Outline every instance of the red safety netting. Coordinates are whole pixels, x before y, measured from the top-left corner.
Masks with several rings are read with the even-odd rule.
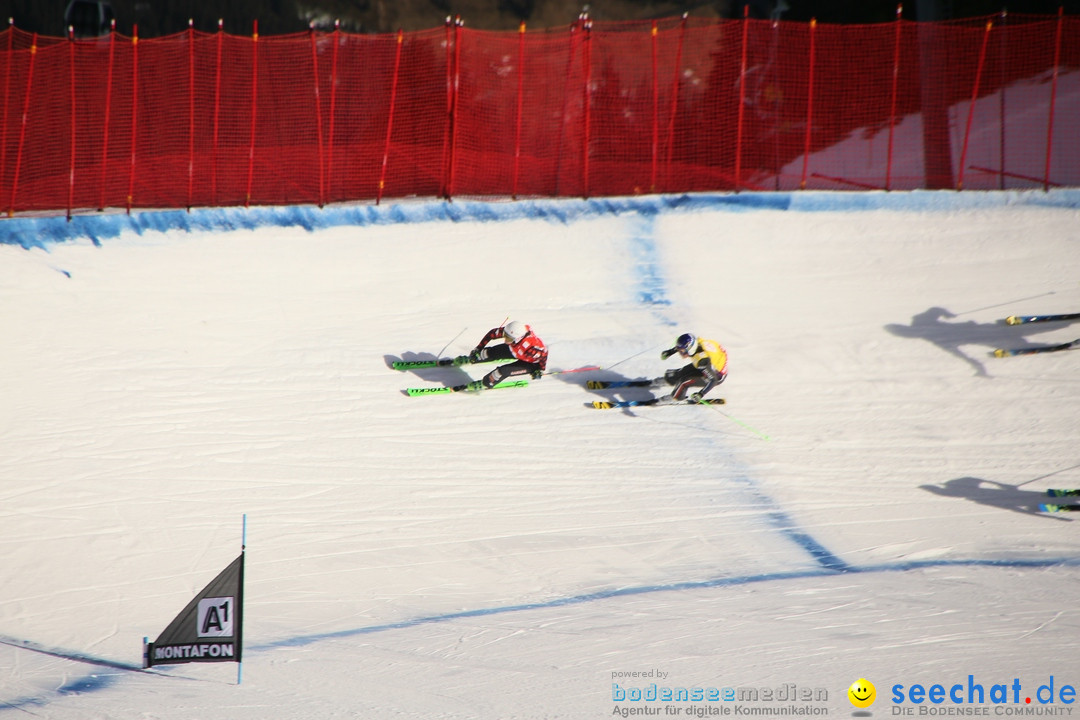
[[[1063,16],[1005,15],[959,22],[858,25],[676,18],[653,22],[593,23],[585,18],[571,26],[542,32],[476,32],[456,23],[424,32],[388,35],[316,33],[266,37],[194,32],[143,40],[117,34],[81,41],[37,37],[12,28],[0,33],[0,206],[6,213],[267,204],[315,204],[412,196],[442,197],[607,196],[657,192],[824,189],[1022,189],[1080,185],[1080,19]]]

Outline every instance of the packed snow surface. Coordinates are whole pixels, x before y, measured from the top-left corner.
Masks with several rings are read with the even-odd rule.
[[[849,684],[864,677],[877,687],[874,717],[932,709],[1080,711],[1062,688],[1080,686],[1079,514],[1039,512],[1047,488],[1080,488],[1080,350],[996,359],[992,350],[1068,342],[1080,336],[1080,322],[1004,325],[1008,315],[1080,312],[1080,193],[1058,193],[824,193],[445,204],[420,201],[380,208],[264,209],[6,220],[0,229],[0,326],[6,371],[0,376],[0,716],[68,719],[607,718],[635,708],[684,717],[750,709],[767,718],[793,708],[850,718]],[[243,516],[247,518],[243,665],[197,663],[141,669],[142,637],[153,638],[240,551]],[[508,318],[527,322],[550,347],[550,372],[524,389],[407,398],[403,388],[451,385],[483,376],[485,366],[398,372],[390,360],[463,354]],[[595,411],[591,400],[645,398],[649,390],[587,391],[586,380],[654,377],[680,364],[659,355],[683,331],[717,339],[730,352],[729,379],[710,394],[727,404]],[[620,700],[652,688],[769,690],[754,700]],[[960,687],[961,704],[907,698],[912,685]],[[994,685],[1008,686],[1008,703],[991,703]]]

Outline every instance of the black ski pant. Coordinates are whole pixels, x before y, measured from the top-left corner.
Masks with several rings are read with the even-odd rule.
[[[695,386],[705,386],[707,381],[703,371],[692,363],[675,370],[670,370],[665,373],[665,380],[674,387],[672,394],[673,399],[678,400],[684,399],[689,389]],[[726,378],[726,374],[720,376],[715,385],[721,384]]]
[[[537,378],[542,371],[541,366],[537,363],[533,363],[520,360],[516,360],[508,364],[498,366],[482,378],[482,382],[485,388],[490,388],[507,378],[520,375],[530,375]],[[485,348],[481,352],[480,362],[504,359],[515,359],[508,344],[501,344]]]

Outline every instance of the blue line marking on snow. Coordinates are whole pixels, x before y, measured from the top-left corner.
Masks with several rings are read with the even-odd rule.
[[[658,308],[671,306],[659,256],[655,234],[656,212],[639,212],[631,222],[631,229],[628,235],[639,284],[637,294],[639,302],[652,307],[654,313],[663,324],[675,326],[676,322]],[[829,570],[846,571],[850,567],[806,532],[800,529],[792,517],[783,511],[748,478],[744,476],[740,481],[748,487],[756,505],[766,509],[770,524],[786,537],[807,552],[818,564]]]
[[[638,212],[630,222],[629,241],[639,284],[637,292],[638,301],[651,307],[654,313],[663,324],[674,327],[676,323],[667,313],[658,309],[672,305],[667,296],[667,286],[658,252],[655,230],[657,212],[653,211]],[[755,504],[766,509],[770,524],[783,535],[807,552],[816,562],[827,570],[846,571],[850,568],[843,560],[828,550],[819,542],[799,527],[792,517],[782,510],[748,478],[744,476],[739,481],[749,488]]]
[[[631,250],[636,266],[639,285],[637,292],[637,300],[644,304],[670,306],[670,301],[666,295],[666,284],[660,266],[654,232],[655,216],[651,214],[640,214],[632,222],[629,237]]]
[[[43,697],[23,697],[10,700],[4,700],[0,699],[0,713],[8,709],[12,709],[19,710],[27,714],[25,707],[42,707],[48,704],[48,700]]]
[[[1045,191],[958,192],[952,191],[870,192],[811,191],[766,193],[709,193],[590,199],[548,199],[507,202],[420,200],[387,205],[296,206],[143,211],[131,213],[111,212],[72,216],[21,216],[0,220],[0,243],[46,249],[54,243],[88,240],[97,245],[126,233],[141,235],[153,231],[220,232],[275,227],[300,227],[310,231],[334,227],[383,225],[443,221],[502,221],[526,218],[562,224],[598,214],[617,215],[632,213],[651,216],[665,212],[697,212],[701,211],[748,212],[764,210],[807,212],[833,211],[848,212],[878,210],[940,211],[1025,205],[1074,209],[1080,208],[1080,187]]]
[[[649,307],[653,315],[664,325],[672,328],[677,324],[664,309],[672,305],[667,293],[667,283],[662,269],[655,235],[656,211],[637,212],[628,220],[629,228],[627,233],[631,258],[637,280],[636,301]]]
[[[913,570],[949,567],[1040,568],[1067,566],[1080,568],[1080,557],[1036,560],[929,560],[860,567],[846,566],[844,573],[826,569],[768,573],[663,584],[619,588],[537,602],[478,609],[438,615],[421,617],[383,624],[308,635],[301,635],[247,648],[246,652],[262,652],[279,648],[304,646],[327,640],[371,634],[471,618],[557,608],[587,603],[648,594],[720,588],[768,582],[827,577],[848,573],[906,572]]]
[[[637,298],[639,302],[648,306],[660,322],[670,327],[677,325],[667,312],[661,309],[672,305],[667,295],[667,286],[657,245],[655,211],[643,211],[636,214],[630,222],[628,237],[631,249],[631,261],[635,267],[638,283]],[[846,572],[850,566],[804,530],[748,477],[743,475],[736,481],[748,490],[752,501],[756,506],[764,509],[770,525],[811,556],[813,560],[827,570]]]
[[[116,682],[118,678],[118,674],[111,674],[95,673],[79,678],[74,678],[70,680],[61,687],[57,688],[56,692],[62,695],[75,695],[84,694],[108,688]]]
[[[830,551],[825,546],[799,527],[795,520],[762,491],[752,479],[744,474],[735,478],[735,483],[744,486],[754,504],[764,510],[770,525],[791,541],[808,553],[812,559],[824,569],[835,572],[849,572],[855,569]]]
[[[832,553],[810,535],[799,528],[787,513],[778,509],[768,514],[774,526],[784,535],[807,552],[819,564],[825,569],[840,572],[851,572],[853,568],[837,556]]]

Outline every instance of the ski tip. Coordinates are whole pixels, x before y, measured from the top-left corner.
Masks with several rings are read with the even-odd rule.
[[[1002,349],[995,349],[992,353],[994,357],[1001,358],[1009,356],[1011,354],[1008,350]]]
[[[607,387],[607,383],[603,381],[590,380],[586,382],[586,388],[595,390],[598,389],[603,389]]]
[[[417,369],[422,369],[440,367],[456,367],[467,363],[468,359],[467,356],[460,356],[456,358],[438,358],[419,360],[398,360],[390,362],[390,367],[396,370],[403,371]]]
[[[591,407],[595,409],[613,409],[617,405],[608,401],[594,401],[590,403],[586,403],[586,407]]]
[[[408,396],[412,397],[435,394],[443,394],[453,392],[453,389],[446,387],[429,387],[425,388],[408,388],[404,391]]]
[[[391,363],[391,367],[396,370],[403,371],[413,369],[419,369],[432,367],[436,366],[436,361],[420,360],[411,360],[413,361],[400,360]]]
[[[1023,321],[1017,316],[1013,315],[1006,318],[1004,322],[1008,325],[1017,325],[1022,324]]]

